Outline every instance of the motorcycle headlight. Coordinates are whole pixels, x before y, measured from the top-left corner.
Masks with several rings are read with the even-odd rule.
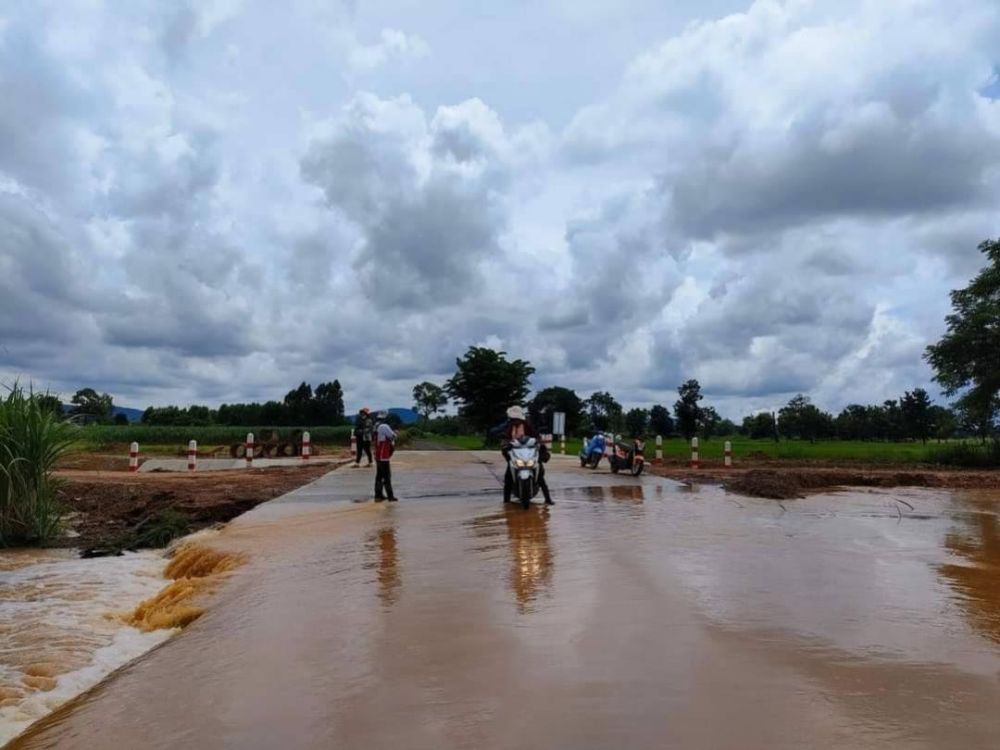
[[[527,465],[526,464],[525,460],[521,459],[515,459],[514,464],[516,468],[523,468]]]

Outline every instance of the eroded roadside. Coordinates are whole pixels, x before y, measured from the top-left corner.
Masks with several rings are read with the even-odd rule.
[[[793,499],[810,493],[827,491],[844,487],[917,487],[951,489],[1000,489],[1000,471],[982,470],[954,470],[931,465],[883,464],[874,465],[860,462],[830,462],[755,460],[752,465],[738,464],[728,469],[719,463],[703,463],[697,470],[679,461],[669,461],[661,465],[649,465],[651,473],[688,484],[707,484],[720,485],[730,492],[747,496],[780,499]]]
[[[192,473],[129,473],[121,471],[62,470],[57,473],[63,483],[61,494],[67,514],[65,518],[67,533],[54,542],[53,546],[79,548],[92,555],[115,554],[125,549],[162,547],[173,538],[210,526],[226,522],[260,504],[305,485],[336,468],[335,464],[324,463],[298,467],[284,467]]]

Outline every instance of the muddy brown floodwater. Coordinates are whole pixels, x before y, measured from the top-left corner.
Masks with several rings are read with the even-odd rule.
[[[1000,748],[1000,527],[997,494],[915,489],[842,492],[780,503],[728,495],[718,488],[688,489],[659,477],[630,478],[588,473],[555,459],[549,473],[557,502],[555,508],[502,506],[494,473],[500,470],[490,454],[404,452],[394,464],[400,504],[360,503],[372,479],[370,470],[341,469],[232,523],[215,543],[250,557],[208,602],[204,617],[38,727],[14,747],[467,748]]]

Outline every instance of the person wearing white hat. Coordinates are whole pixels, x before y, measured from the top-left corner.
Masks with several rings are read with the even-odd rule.
[[[513,405],[507,409],[507,423],[504,429],[504,437],[501,452],[505,459],[509,464],[509,447],[512,440],[527,436],[539,439],[538,434],[528,420],[523,409],[520,405]],[[541,463],[538,468],[538,485],[542,492],[547,505],[554,505],[548,486],[544,477],[544,463],[549,460],[550,454],[544,443],[539,442],[539,455]],[[513,491],[513,480],[509,467],[504,474],[504,503],[510,503]]]
[[[375,502],[387,500],[394,503],[397,499],[394,494],[391,481],[391,466],[390,461],[393,453],[396,436],[394,432],[387,422],[388,413],[383,410],[376,415],[375,448],[376,473],[374,490]]]

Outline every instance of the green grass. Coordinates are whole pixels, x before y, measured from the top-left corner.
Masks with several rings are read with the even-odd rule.
[[[926,445],[910,442],[891,443],[852,441],[819,441],[815,443],[784,440],[778,443],[768,440],[753,440],[736,436],[731,438],[734,460],[738,462],[754,455],[777,459],[793,460],[864,461],[876,463],[936,463],[942,454],[941,445],[931,441]],[[427,435],[426,439],[467,450],[483,449],[483,439],[478,436],[445,436]],[[701,458],[707,460],[722,460],[726,438],[713,438],[709,440],[700,440],[699,453]],[[690,457],[690,445],[679,437],[663,440],[663,454],[667,458],[685,459]],[[580,437],[566,440],[566,454],[577,455],[583,446]],[[655,440],[647,439],[645,450],[647,458],[655,457]],[[560,453],[560,443],[555,441],[553,447],[555,453]]]
[[[0,546],[27,544],[45,544],[59,533],[61,511],[57,496],[58,482],[50,473],[55,463],[74,441],[78,428],[59,419],[50,411],[45,409],[33,395],[14,384],[0,404]]]
[[[185,447],[190,440],[197,440],[200,445],[224,445],[243,442],[248,432],[252,432],[259,438],[263,430],[276,429],[282,439],[289,439],[295,427],[237,427],[212,425],[208,426],[156,426],[137,424],[128,426],[94,425],[79,428],[79,447],[86,449],[103,449],[138,442],[142,450],[156,446],[178,446]],[[304,428],[310,432],[311,442],[315,444],[334,444],[349,445],[351,426],[324,426]]]

